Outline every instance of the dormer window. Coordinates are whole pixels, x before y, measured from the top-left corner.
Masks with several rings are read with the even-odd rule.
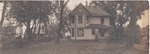
[[[82,19],[82,15],[79,15],[78,19],[78,23],[81,24],[82,24],[83,20]]]
[[[81,9],[78,10],[81,12]]]

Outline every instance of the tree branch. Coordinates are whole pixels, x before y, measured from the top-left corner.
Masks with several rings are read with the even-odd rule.
[[[63,10],[65,7],[69,1],[70,0],[67,0],[62,6]]]

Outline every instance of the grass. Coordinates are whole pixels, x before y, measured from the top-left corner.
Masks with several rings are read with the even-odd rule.
[[[54,41],[48,42],[42,42],[34,44],[29,45],[22,48],[16,48],[4,50],[2,48],[2,54],[148,54],[148,51],[141,51],[133,48],[131,49],[126,49],[122,48],[124,47],[124,44],[120,43],[109,43],[98,41],[70,41],[64,40],[66,41],[60,41],[59,45],[58,43],[57,45]]]

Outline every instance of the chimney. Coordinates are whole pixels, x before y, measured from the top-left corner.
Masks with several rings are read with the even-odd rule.
[[[86,5],[87,7],[88,5],[88,1],[85,1]]]

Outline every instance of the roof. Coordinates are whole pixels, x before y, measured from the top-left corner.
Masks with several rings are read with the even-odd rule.
[[[110,26],[99,24],[91,24],[87,26],[84,28],[88,28],[97,29],[104,28],[109,29],[110,27]]]
[[[102,8],[94,6],[84,6],[80,3],[70,14],[72,15],[76,15],[74,14],[78,15],[82,14],[94,16],[109,16],[111,15],[102,9]],[[81,12],[78,10],[82,9]]]
[[[93,16],[109,16],[111,15],[102,9],[103,8],[92,6],[84,6],[92,15]]]
[[[70,15],[84,15],[82,14],[87,15],[91,15],[89,11],[80,3],[80,4],[73,9],[70,13]]]

